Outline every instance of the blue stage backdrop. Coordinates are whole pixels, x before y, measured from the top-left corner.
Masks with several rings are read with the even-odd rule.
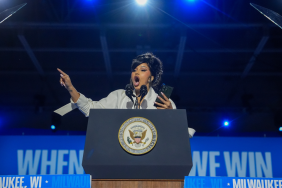
[[[252,138],[230,137],[195,137],[191,139],[191,145],[194,165],[189,175],[192,176],[217,176],[240,177],[271,177],[282,178],[282,146],[282,138]],[[2,136],[0,139],[0,175],[27,175],[64,174],[83,174],[84,171],[81,165],[85,140],[85,136]]]

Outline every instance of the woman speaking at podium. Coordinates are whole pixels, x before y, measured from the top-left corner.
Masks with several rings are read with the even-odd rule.
[[[162,92],[163,98],[159,96],[153,89],[157,89],[160,83],[163,72],[163,66],[161,60],[151,53],[146,53],[136,57],[136,59],[133,59],[131,67],[131,77],[130,82],[134,88],[133,94],[137,97],[138,103],[138,108],[143,109],[176,109],[174,102],[170,99],[168,99]],[[71,103],[70,103],[55,111],[57,114],[63,115],[67,113],[76,108],[78,108],[87,118],[89,115],[90,109],[95,108],[102,109],[100,108],[109,109],[134,109],[135,107],[133,102],[126,94],[125,90],[121,89],[111,92],[107,97],[102,99],[98,101],[93,101],[77,91],[75,87],[72,85],[70,77],[66,73],[59,69],[58,70],[60,73],[60,84],[66,88],[69,92],[71,96]],[[140,95],[140,89],[144,84],[147,88],[147,92],[146,96],[142,98]],[[189,128],[189,135],[192,137],[195,131]],[[155,102],[158,97],[163,103],[163,104]]]

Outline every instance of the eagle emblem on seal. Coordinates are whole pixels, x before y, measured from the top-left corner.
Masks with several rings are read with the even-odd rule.
[[[129,132],[130,138],[128,137],[127,139],[128,143],[134,145],[136,147],[140,147],[142,143],[143,147],[145,145],[148,140],[149,142],[149,138],[147,138],[144,142],[144,140],[146,136],[147,130],[145,130],[145,127],[141,125],[136,125],[132,127],[130,127],[132,128],[128,130]]]

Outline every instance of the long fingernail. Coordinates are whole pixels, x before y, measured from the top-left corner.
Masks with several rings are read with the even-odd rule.
[[[62,76],[64,75],[60,74],[61,77],[64,77]]]
[[[67,86],[63,83],[63,84],[65,87]]]

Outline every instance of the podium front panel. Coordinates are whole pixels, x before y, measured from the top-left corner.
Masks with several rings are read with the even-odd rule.
[[[189,174],[192,164],[191,152],[188,131],[187,119],[185,110],[144,110],[110,109],[91,109],[88,124],[83,160],[83,166],[86,173],[91,174],[93,179],[182,179]],[[139,155],[134,155],[127,152],[122,148],[119,142],[118,135],[119,130],[123,123],[133,117],[142,117],[147,119],[153,123],[156,128],[158,136],[156,145],[152,150],[145,154]]]

